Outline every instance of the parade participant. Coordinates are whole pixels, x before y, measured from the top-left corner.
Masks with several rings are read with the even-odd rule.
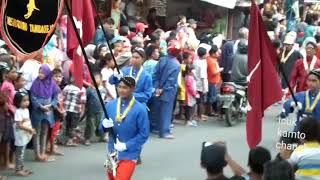
[[[116,141],[111,137],[108,143],[108,151],[111,152],[118,151],[118,158],[119,162],[116,171],[115,178],[112,172],[107,172],[110,180],[127,180],[131,179],[135,169],[138,158],[142,150],[143,144],[147,141],[149,134],[149,121],[147,111],[144,105],[137,101],[134,95],[136,85],[135,78],[126,76],[121,78],[118,86],[118,90],[119,98],[116,99],[107,104],[106,107],[109,117],[109,119],[105,119],[101,122],[104,128],[113,128],[113,129],[117,135],[117,139]]]
[[[156,64],[157,66],[158,60],[160,55],[159,48],[154,45],[149,45],[146,49],[146,60],[143,65],[144,69],[152,76],[153,76],[154,71]]]
[[[295,107],[299,110],[297,114],[297,122],[295,127],[295,131],[297,131],[299,126],[299,123],[302,117],[306,116],[310,116],[316,118],[314,119],[320,120],[320,101],[319,103],[320,97],[320,69],[315,69],[311,71],[310,71],[308,77],[307,75],[307,80],[308,90],[306,91],[295,94],[295,98],[297,99],[297,106],[295,103],[292,98],[285,102],[284,105],[284,115],[294,112]]]
[[[60,91],[58,86],[52,78],[52,74],[48,65],[42,64],[39,70],[39,75],[37,79],[33,83],[30,90],[31,102],[31,117],[32,125],[36,130],[36,135],[33,140],[34,146],[34,150],[36,157],[34,158],[38,161],[52,161],[55,159],[49,158],[45,155],[47,146],[46,147],[49,127],[53,127],[54,123],[55,123],[53,109],[58,107],[58,95]]]
[[[169,55],[161,58],[155,68],[154,78],[153,83],[154,81],[155,94],[156,98],[155,103],[151,108],[151,117],[153,122],[154,120],[157,124],[156,126],[157,131],[159,128],[159,134],[160,138],[173,139],[174,137],[170,131],[170,127],[172,120],[173,109],[175,101],[172,101],[175,99],[177,91],[177,81],[180,70],[180,66],[178,61],[176,57],[177,57],[180,52],[180,44],[176,41],[169,42],[168,53]]]
[[[283,41],[284,46],[282,50],[282,53],[280,53],[280,62],[282,66],[283,72],[280,72],[282,88],[286,94],[288,91],[288,85],[285,81],[284,76],[286,76],[287,77],[289,82],[290,82],[291,74],[294,68],[294,66],[297,60],[303,58],[299,51],[295,50],[293,46],[294,46],[296,37],[296,33],[294,32],[290,32],[285,36],[284,43]]]
[[[303,59],[299,59],[295,64],[291,77],[290,84],[291,88],[296,89],[296,92],[306,91],[308,87],[307,86],[307,77],[310,71],[311,71],[316,68],[320,68],[320,60],[315,56],[316,52],[317,46],[316,44],[312,42],[308,42],[306,45],[306,57],[303,57]]]
[[[133,94],[137,101],[138,101],[146,106],[146,104],[151,97],[152,95],[152,79],[150,74],[145,71],[143,67],[143,63],[146,57],[145,51],[141,48],[134,48],[132,52],[131,65],[126,67],[121,70],[123,75],[116,73],[112,76],[111,76],[109,80],[110,84],[115,84],[115,85],[119,84],[120,80],[122,76],[130,76],[134,78],[136,82],[136,86],[135,90]]]

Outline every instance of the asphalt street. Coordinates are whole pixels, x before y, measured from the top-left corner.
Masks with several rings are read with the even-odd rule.
[[[233,127],[226,127],[225,123],[214,119],[209,119],[209,121],[200,123],[199,127],[187,127],[183,125],[175,125],[174,132],[176,139],[172,140],[164,140],[158,138],[153,134],[145,145],[142,155],[143,164],[137,167],[134,175],[133,180],[196,180],[205,179],[205,172],[200,166],[200,152],[202,141],[215,141],[222,140],[227,142],[228,151],[232,157],[244,167],[246,167],[248,153],[249,149],[246,142],[246,134],[245,121]],[[68,180],[101,180],[105,179],[103,164],[105,159],[106,145],[103,143],[94,144],[89,147],[82,146],[75,148],[62,148],[65,154],[65,157],[56,157],[56,162],[42,163],[32,161],[32,151],[27,152],[29,155],[26,161],[26,167],[30,168],[34,171],[34,175],[22,178],[12,176],[12,172],[5,172],[8,176],[9,180]],[[277,131],[279,124],[276,119],[276,116],[279,112],[280,106],[274,106],[267,111],[265,115],[263,131],[263,139],[260,145],[264,146],[272,152],[273,156],[277,153],[276,144],[278,137]],[[226,167],[225,174],[232,175],[230,169]]]

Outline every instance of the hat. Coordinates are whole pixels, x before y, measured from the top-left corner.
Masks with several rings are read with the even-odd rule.
[[[283,43],[286,44],[288,44],[293,45],[295,42],[297,35],[296,33],[291,31],[292,32],[287,33],[286,35]]]
[[[124,37],[120,36],[116,36],[112,39],[111,44],[113,44],[117,42],[122,42],[120,41],[124,42],[125,41]]]
[[[312,75],[310,74],[317,76],[319,79],[320,77],[320,69],[314,69],[310,71],[309,75]]]
[[[190,19],[186,22],[191,25],[193,24],[197,24],[197,20],[196,22],[194,19]]]
[[[130,87],[135,87],[136,83],[134,78],[129,76],[124,76],[126,77],[122,77],[120,80],[120,82],[122,82],[126,85]]]
[[[137,47],[133,49],[132,52],[133,54],[135,52],[139,54],[142,58],[146,58],[146,54],[143,48]]]
[[[201,153],[201,163],[204,167],[208,167],[213,168],[220,169],[226,166],[227,164],[225,160],[226,151],[226,147],[222,145],[219,144],[203,143],[203,145]]]
[[[148,25],[147,25],[143,23],[140,22],[136,23],[136,31],[138,32],[142,30],[143,29],[148,28]]]

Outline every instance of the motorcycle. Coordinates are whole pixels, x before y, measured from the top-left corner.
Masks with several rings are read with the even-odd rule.
[[[247,109],[247,92],[246,94],[247,87],[231,82],[226,82],[221,85],[220,92],[218,96],[219,107],[224,114],[224,117],[226,122],[229,127],[231,127],[235,125],[240,122],[240,121],[246,117]]]

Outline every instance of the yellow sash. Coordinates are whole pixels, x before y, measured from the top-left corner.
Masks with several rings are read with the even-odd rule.
[[[131,67],[130,74],[130,76],[134,78],[136,82],[137,83],[141,75],[143,70],[143,66],[142,65],[136,77],[133,76],[133,67]]]
[[[121,98],[118,98],[117,106],[116,119],[117,122],[122,122],[123,120],[127,115],[131,109],[135,101],[135,99],[133,96],[129,103],[128,107],[126,108],[122,114],[121,113]]]
[[[310,104],[309,91],[307,91],[306,94],[306,110],[304,110],[308,113],[312,113],[318,103],[320,99],[320,92],[319,92],[311,106],[310,108]]]

